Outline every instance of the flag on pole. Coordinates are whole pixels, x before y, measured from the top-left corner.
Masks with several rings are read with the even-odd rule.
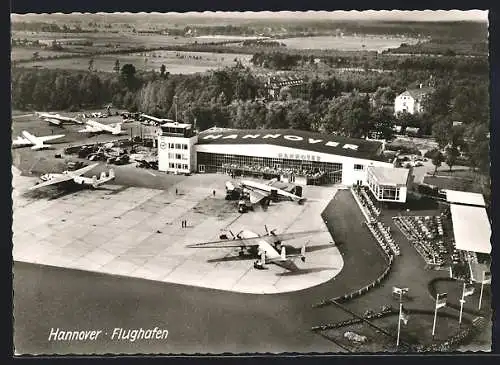
[[[445,307],[447,302],[447,293],[437,294],[436,304],[436,308],[438,309],[442,307]]]
[[[409,314],[405,311],[404,307],[401,307],[399,319],[401,321],[405,324],[403,325],[407,325],[409,317]]]
[[[491,272],[489,271],[483,271],[483,279],[482,284],[491,284]]]
[[[467,283],[465,283],[463,291],[463,295],[464,297],[472,295],[474,292],[474,288],[473,284]]]
[[[403,296],[404,295],[408,292],[409,289],[407,288],[401,288],[393,286],[392,291],[393,295]]]
[[[402,295],[402,288],[394,287],[393,286],[392,293],[395,295]]]

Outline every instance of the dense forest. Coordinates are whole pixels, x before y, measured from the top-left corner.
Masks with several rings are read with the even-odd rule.
[[[487,136],[489,121],[489,95],[487,75],[461,77],[455,72],[438,75],[424,71],[412,73],[406,70],[390,73],[350,73],[318,77],[305,77],[300,93],[296,94],[286,87],[281,90],[277,100],[268,101],[265,80],[258,77],[249,69],[240,65],[203,74],[187,75],[169,75],[164,67],[158,72],[138,73],[133,65],[125,64],[114,73],[79,72],[73,71],[12,69],[12,105],[14,109],[30,110],[80,110],[84,108],[100,107],[111,101],[115,107],[136,110],[157,116],[174,117],[174,96],[177,96],[180,119],[195,124],[201,130],[214,126],[241,128],[291,128],[339,134],[354,137],[364,137],[375,131],[382,137],[391,138],[394,124],[420,128],[419,135],[433,135],[443,148],[449,144],[463,151],[468,148],[476,157],[474,165],[487,170],[488,145]],[[395,96],[409,87],[426,81],[434,90],[425,100],[425,113],[418,115],[405,114],[394,116],[392,110]],[[455,128],[451,127],[456,120],[462,122],[462,126]]]

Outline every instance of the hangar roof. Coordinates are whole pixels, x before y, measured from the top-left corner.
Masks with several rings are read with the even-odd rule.
[[[484,207],[485,203],[483,195],[478,193],[474,193],[462,191],[450,190],[445,190],[446,194],[446,198],[448,202],[461,204],[481,206]]]
[[[491,251],[491,244],[490,240],[491,234],[491,226],[485,208],[481,207],[465,206],[463,205],[451,204],[450,208],[452,219],[455,243],[456,249],[489,254]]]
[[[211,144],[215,145],[240,144],[268,144],[328,154],[339,155],[357,158],[377,160],[386,160],[379,154],[383,143],[376,141],[370,141],[318,133],[287,129],[260,129],[256,130],[227,130],[219,131],[207,130],[200,133],[198,139],[198,144]]]

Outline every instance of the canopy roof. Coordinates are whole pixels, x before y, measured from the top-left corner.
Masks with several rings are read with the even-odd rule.
[[[455,243],[456,249],[481,253],[490,254],[491,250],[491,244],[490,240],[491,232],[491,226],[487,214],[486,209],[482,207],[477,207],[453,204],[451,204],[450,207],[452,219]]]

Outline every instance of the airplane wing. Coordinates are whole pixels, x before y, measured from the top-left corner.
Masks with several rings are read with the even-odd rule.
[[[300,270],[296,264],[295,263],[295,262],[289,259],[284,260],[280,259],[271,260],[267,259],[266,260],[267,263],[271,263],[286,269],[290,271],[298,271]]]
[[[61,174],[61,176],[59,176],[50,180],[40,183],[29,188],[29,190],[34,190],[43,187],[51,185],[58,184],[63,182],[72,180],[74,178],[71,176],[67,175],[65,176]]]
[[[100,132],[104,130],[101,128],[96,127],[92,126],[86,126],[86,128],[78,131],[81,133],[91,133]]]
[[[60,135],[56,135],[44,136],[37,137],[41,142],[45,142],[56,139],[64,137],[66,135],[61,134]]]
[[[71,180],[74,176],[78,176],[82,175],[98,166],[98,162],[94,164],[90,165],[74,171],[68,172],[68,176],[70,176]]]
[[[274,178],[270,180],[265,184],[271,186],[279,180],[276,178]]]
[[[28,145],[33,143],[26,138],[21,137],[17,137],[16,139],[12,141],[12,145],[15,146]]]
[[[262,193],[251,189],[247,189],[251,191],[249,191],[250,202],[253,204],[259,203],[262,199],[266,198],[268,195]]]
[[[251,247],[258,246],[261,241],[263,237],[256,237],[254,238],[240,239],[226,240],[214,241],[188,245],[185,247],[192,248],[224,248],[239,247],[237,248],[244,247]]]
[[[44,118],[46,119],[43,119],[51,124],[59,126],[63,123],[62,121],[57,119],[51,118]]]
[[[264,239],[268,242],[270,241],[273,242],[281,242],[294,239],[299,238],[310,236],[316,234],[329,232],[326,230],[311,230],[309,231],[295,232],[279,234],[275,235],[269,235],[261,237],[259,238]]]

